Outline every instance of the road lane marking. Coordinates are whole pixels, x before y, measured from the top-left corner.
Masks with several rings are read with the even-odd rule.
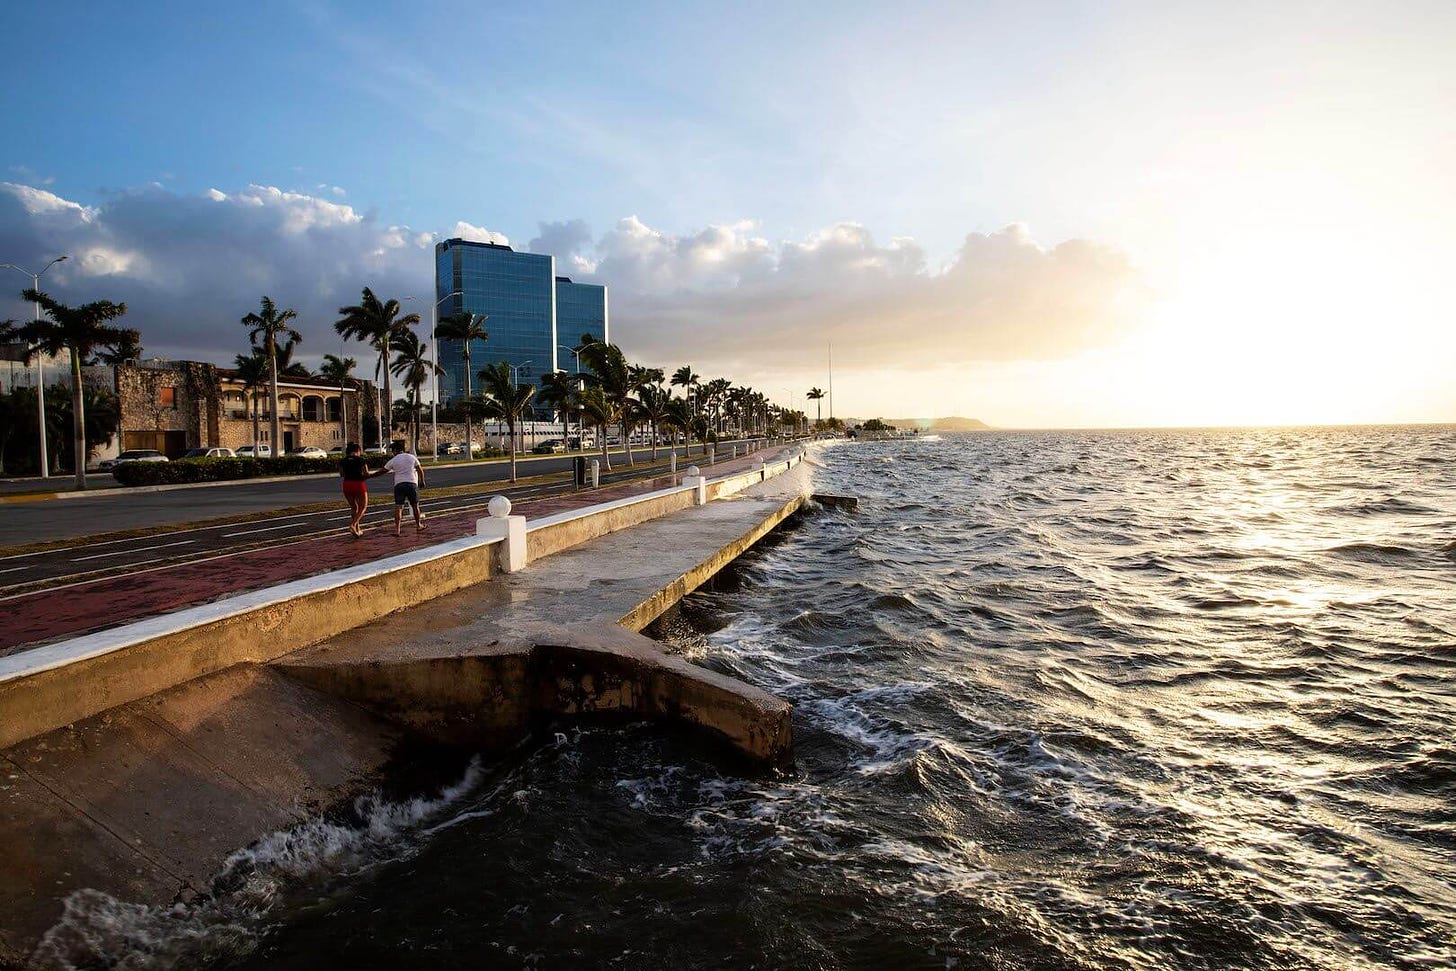
[[[157,545],[122,551],[111,551],[100,554],[95,554],[84,557],[72,558],[70,562],[80,562],[108,557],[113,557],[129,555],[135,553],[184,545],[192,545],[197,541],[189,540],[175,543]]]
[[[222,534],[221,539],[227,539],[239,536],[243,536],[289,528],[306,525],[307,524],[289,522],[273,526],[265,527],[257,529]]]

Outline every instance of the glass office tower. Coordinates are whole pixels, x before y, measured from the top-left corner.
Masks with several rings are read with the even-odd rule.
[[[556,277],[557,319],[557,331],[563,345],[570,347],[579,346],[583,334],[589,334],[600,341],[610,342],[607,288],[603,285],[576,283],[566,277]],[[575,359],[565,350],[560,350],[559,355],[560,365],[567,370],[575,367]]]
[[[436,294],[441,318],[466,312],[486,315],[487,341],[471,343],[471,367],[475,371],[503,359],[518,368],[517,381],[538,384],[541,375],[557,369],[557,315],[554,256],[514,252],[509,246],[455,239],[436,244]],[[464,396],[464,365],[460,342],[442,340],[439,344],[440,363],[445,372],[440,376],[441,397],[448,402]],[[479,389],[479,378],[472,374],[471,388]]]

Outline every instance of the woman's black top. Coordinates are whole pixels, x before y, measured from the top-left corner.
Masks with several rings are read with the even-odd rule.
[[[369,470],[366,460],[360,456],[348,456],[341,461],[341,473],[344,480],[349,481],[366,481],[369,477]]]

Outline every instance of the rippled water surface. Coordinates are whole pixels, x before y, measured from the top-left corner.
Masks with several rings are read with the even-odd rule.
[[[321,953],[343,966],[524,966],[900,968],[1436,967],[1456,962],[1456,428],[1420,428],[1005,434],[830,446],[817,451],[816,488],[860,496],[858,513],[817,512],[741,563],[722,584],[693,596],[663,635],[694,661],[780,693],[794,703],[798,770],[790,777],[742,779],[695,742],[646,726],[567,732],[509,767],[473,775],[396,836],[379,858],[267,915],[272,924],[243,962],[261,968],[315,968]]]

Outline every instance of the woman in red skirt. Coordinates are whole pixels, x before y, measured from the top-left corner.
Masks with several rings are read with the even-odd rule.
[[[348,529],[356,536],[362,536],[362,521],[368,506],[367,480],[372,473],[363,457],[359,443],[350,443],[346,446],[345,455],[341,462],[342,490],[353,515]]]

